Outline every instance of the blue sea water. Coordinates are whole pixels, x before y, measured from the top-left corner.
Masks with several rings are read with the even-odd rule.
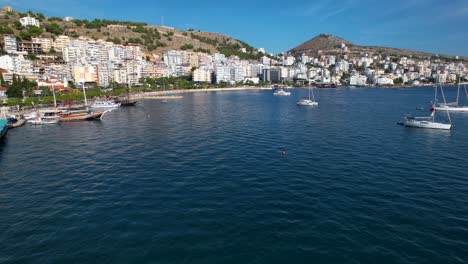
[[[397,89],[318,89],[315,94],[320,104],[317,108],[298,107],[295,100],[308,94],[308,90],[291,90],[291,97],[274,97],[271,91],[253,91],[186,94],[181,101],[143,101],[135,108],[122,108],[110,113],[100,122],[71,123],[39,127],[27,126],[9,131],[0,148],[0,263],[468,263],[468,114],[453,114],[453,131],[443,131],[405,128],[396,124],[405,113],[429,115],[429,111],[417,111],[415,107],[426,106],[433,96],[431,88]],[[455,92],[445,91],[449,98]]]

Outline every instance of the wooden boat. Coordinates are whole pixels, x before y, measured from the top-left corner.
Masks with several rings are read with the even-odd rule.
[[[58,115],[60,116],[60,121],[64,122],[75,121],[88,121],[101,119],[106,112],[109,112],[107,111],[91,111],[84,109],[80,110],[65,110],[61,111]]]

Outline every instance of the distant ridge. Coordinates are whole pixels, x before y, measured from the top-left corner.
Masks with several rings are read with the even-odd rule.
[[[294,56],[298,56],[305,54],[309,56],[328,55],[341,55],[345,52],[341,49],[341,44],[345,44],[347,48],[346,54],[349,56],[369,54],[376,54],[384,56],[396,56],[400,57],[404,56],[409,57],[418,57],[423,58],[436,57],[449,59],[453,59],[456,57],[452,55],[440,55],[432,53],[396,48],[376,46],[366,46],[356,45],[342,38],[328,34],[321,34],[303,43],[296,47],[289,50],[288,52]],[[468,60],[466,57],[459,57],[460,60]]]
[[[352,43],[339,37],[327,34],[321,34],[313,38],[290,50],[289,52],[295,54],[304,53],[310,55],[316,54],[320,51],[340,51],[342,42],[348,46],[352,46]]]

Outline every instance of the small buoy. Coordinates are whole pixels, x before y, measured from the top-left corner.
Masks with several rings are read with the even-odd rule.
[[[287,153],[284,151],[282,151],[282,155],[285,156]]]

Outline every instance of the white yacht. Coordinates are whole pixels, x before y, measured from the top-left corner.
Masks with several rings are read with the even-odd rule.
[[[113,108],[119,108],[121,105],[121,103],[115,102],[113,101],[97,100],[89,107],[94,108],[108,108],[106,109]]]
[[[438,122],[436,122],[435,117],[437,109],[434,107],[430,110],[432,110],[432,114],[430,116],[426,117],[417,117],[407,116],[405,117],[403,122],[404,126],[409,127],[422,128],[437,129],[446,130],[450,130],[452,126],[450,116],[448,110],[445,110],[447,114],[448,118],[448,123]],[[438,101],[437,100],[437,85],[436,83],[435,91],[435,95],[434,102]],[[443,92],[442,88],[441,86],[441,91],[443,95]],[[445,96],[444,98],[444,104],[445,102]]]
[[[273,95],[278,96],[290,96],[291,93],[286,91],[282,89],[277,89],[274,93]]]
[[[307,98],[302,98],[298,100],[297,105],[304,106],[318,106],[318,102],[316,101],[312,91],[310,87],[309,88],[309,97]],[[311,96],[312,93],[312,98]]]
[[[459,78],[456,101],[455,102],[445,103],[440,103],[434,102],[434,109],[438,111],[442,111],[461,112],[468,112],[468,106],[464,106],[460,105],[460,76]],[[465,93],[468,100],[468,93],[466,89],[466,87],[464,87],[465,89]],[[445,96],[442,91],[443,98],[444,97],[445,99]]]
[[[60,116],[57,114],[61,111],[57,110],[52,110],[46,109],[44,110],[40,110],[37,112],[35,112],[36,117],[28,120],[31,124],[36,125],[56,124],[60,122]]]

